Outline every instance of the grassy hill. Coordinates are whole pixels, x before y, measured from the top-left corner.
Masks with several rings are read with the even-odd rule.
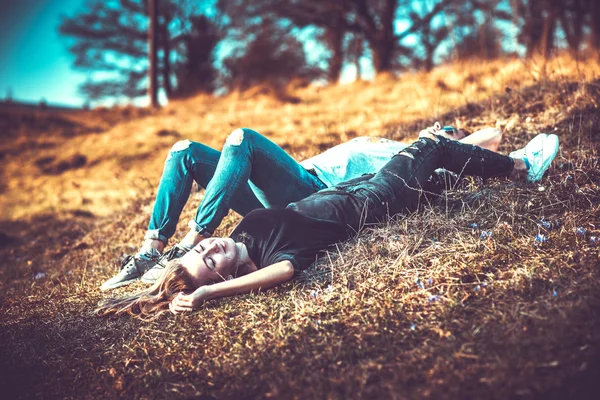
[[[0,270],[0,391],[23,397],[142,397],[267,398],[593,398],[600,378],[600,169],[600,64],[563,56],[548,62],[518,59],[445,65],[430,73],[379,76],[376,81],[328,87],[290,88],[286,102],[259,88],[218,98],[204,95],[172,103],[157,112],[131,108],[82,111],[0,110],[0,255],[3,261]],[[503,153],[521,146],[539,132],[557,133],[561,141],[560,153],[544,180],[535,185],[471,180],[422,212],[364,232],[295,281],[266,293],[210,302],[192,316],[169,316],[150,323],[124,318],[99,319],[91,313],[102,296],[97,287],[116,271],[118,258],[136,249],[142,239],[166,153],[175,141],[189,138],[219,148],[230,131],[242,125],[259,130],[300,160],[356,136],[369,135],[408,140],[436,120],[472,130],[492,125],[504,129]],[[194,193],[184,212],[176,238],[181,237],[203,194]],[[217,233],[226,235],[240,218],[231,213]],[[491,238],[482,238],[481,231],[492,231]]]

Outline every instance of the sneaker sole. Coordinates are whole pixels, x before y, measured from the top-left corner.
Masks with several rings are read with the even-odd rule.
[[[541,167],[536,173],[532,179],[528,179],[532,182],[537,182],[542,179],[545,173],[548,169],[555,158],[558,152],[559,146],[559,140],[556,134],[551,134],[545,136],[542,146],[542,156]]]
[[[155,266],[144,273],[141,278],[140,277],[141,282],[148,284],[152,284],[156,282],[164,272],[166,268],[155,269]],[[150,276],[152,271],[152,275],[156,274],[159,276],[155,277]]]

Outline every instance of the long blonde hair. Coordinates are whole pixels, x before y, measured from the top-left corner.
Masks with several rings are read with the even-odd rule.
[[[180,260],[176,259],[168,262],[163,274],[150,288],[132,295],[127,295],[122,297],[103,300],[95,311],[98,316],[119,315],[128,314],[136,316],[144,320],[152,320],[169,311],[169,304],[178,293],[182,292],[188,294],[194,291],[198,287],[194,283],[191,276],[186,268],[184,268]]]

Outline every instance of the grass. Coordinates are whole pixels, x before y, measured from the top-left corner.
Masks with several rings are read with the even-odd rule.
[[[595,398],[600,376],[600,244],[591,237],[600,237],[600,170],[598,154],[600,135],[600,65],[591,61],[578,61],[564,56],[547,63],[512,60],[444,66],[430,73],[324,88],[295,88],[290,92],[301,101],[287,104],[253,91],[216,99],[202,96],[174,103],[160,111],[137,115],[135,110],[112,110],[6,118],[10,129],[0,142],[4,165],[0,203],[3,211],[0,279],[0,389],[10,397],[261,398]],[[540,185],[470,180],[414,215],[390,221],[386,226],[370,227],[294,281],[269,292],[210,302],[192,316],[166,316],[150,323],[127,318],[97,318],[91,312],[102,296],[97,287],[116,270],[116,259],[138,247],[145,229],[164,158],[173,141],[190,137],[217,146],[230,131],[242,125],[262,131],[300,159],[353,136],[370,134],[399,139],[410,137],[437,118],[472,130],[493,125],[506,130],[501,151],[507,152],[524,144],[539,131],[556,132],[562,141],[559,156]],[[203,194],[197,192],[189,199],[176,236],[181,237]],[[226,235],[239,219],[232,213],[218,231]],[[73,162],[76,155],[85,156],[84,166]],[[481,238],[482,231],[492,231],[491,238]]]

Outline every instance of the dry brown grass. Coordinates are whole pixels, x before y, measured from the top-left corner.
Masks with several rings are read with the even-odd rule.
[[[14,134],[1,142],[4,166],[0,206],[3,210],[0,282],[0,391],[17,397],[68,397],[377,398],[595,398],[600,376],[600,244],[591,238],[600,236],[600,168],[598,156],[600,133],[600,65],[561,57],[547,64],[514,60],[446,66],[429,73],[328,88],[303,88],[292,93],[302,101],[291,105],[254,93],[238,93],[219,99],[200,96],[147,115],[131,115],[133,111],[54,116],[74,123],[52,120],[53,134],[42,128],[47,115],[13,124]],[[102,295],[97,286],[115,271],[115,259],[139,246],[166,151],[175,140],[189,138],[217,146],[234,127],[250,126],[266,134],[300,158],[357,135],[378,135],[397,139],[408,137],[437,118],[472,130],[492,124],[506,129],[503,152],[521,145],[539,131],[556,132],[563,143],[558,158],[540,185],[517,185],[496,181],[484,185],[474,179],[418,213],[365,231],[293,282],[268,292],[212,302],[191,316],[166,317],[148,324],[126,318],[100,319],[90,313]],[[185,210],[177,236],[181,236],[202,195],[195,192]],[[225,235],[239,218],[230,214],[218,232]],[[85,167],[71,164],[77,155],[85,156]],[[491,238],[481,239],[482,230],[493,232]],[[535,242],[537,233],[548,238],[544,243]]]

